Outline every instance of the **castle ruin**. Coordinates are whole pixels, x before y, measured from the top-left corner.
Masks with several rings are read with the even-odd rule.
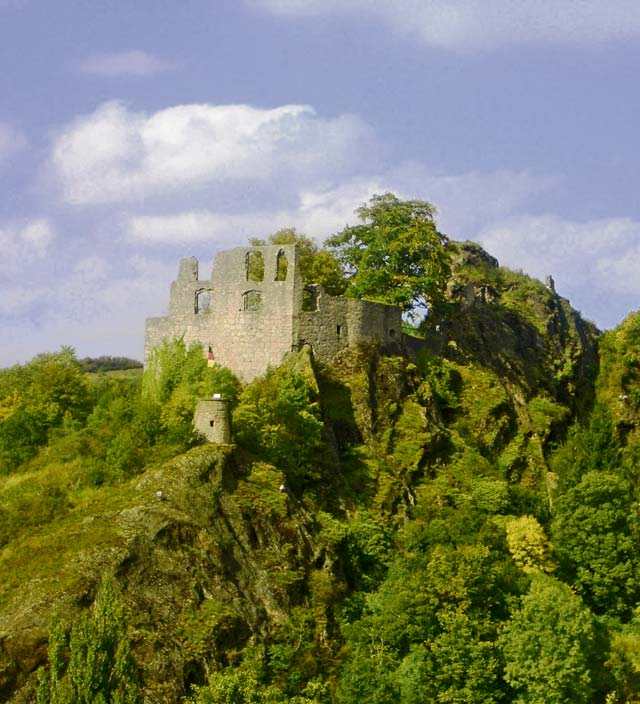
[[[180,260],[178,278],[171,285],[168,316],[146,319],[145,360],[163,341],[183,337],[187,345],[197,342],[202,344],[206,355],[232,371],[245,382],[263,374],[269,366],[278,366],[286,353],[310,344],[315,359],[328,363],[340,350],[364,341],[389,345],[401,342],[401,310],[395,306],[328,295],[320,284],[304,284],[300,273],[299,251],[296,245],[271,245],[255,247],[242,247],[220,252],[215,257],[210,279],[199,279],[199,262],[194,256]]]

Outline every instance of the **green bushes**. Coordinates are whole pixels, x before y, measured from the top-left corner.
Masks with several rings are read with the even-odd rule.
[[[136,666],[129,643],[123,606],[120,602],[111,579],[106,579],[103,585],[92,613],[82,617],[71,626],[59,620],[54,621],[50,630],[48,653],[48,667],[40,670],[36,700],[37,704],[141,704],[142,699]]]
[[[234,404],[240,388],[239,382],[229,370],[217,364],[209,367],[201,344],[193,344],[187,348],[183,339],[177,339],[170,342],[166,341],[156,349],[149,360],[144,375],[142,388],[144,397],[162,405],[161,426],[170,441],[186,445],[193,440],[192,419],[198,398],[210,397],[215,391]]]
[[[38,448],[47,442],[53,429],[74,421],[83,421],[91,410],[91,396],[89,383],[71,348],[63,348],[59,353],[38,355],[31,362],[0,371],[0,474],[9,472],[36,454]]]
[[[284,471],[288,485],[297,490],[319,479],[325,459],[324,428],[315,392],[304,377],[284,367],[268,370],[266,375],[255,380],[243,389],[238,398],[238,404],[233,414],[233,425],[236,442],[257,455],[266,459]]]

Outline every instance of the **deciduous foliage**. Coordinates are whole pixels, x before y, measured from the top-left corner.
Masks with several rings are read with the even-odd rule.
[[[59,353],[39,355],[25,365],[18,365],[0,372],[0,473],[9,471],[35,454],[38,447],[46,443],[52,429],[59,427],[64,423],[85,419],[91,408],[91,393],[86,377],[71,348],[63,348]]]
[[[637,547],[640,530],[640,521],[631,486],[616,474],[596,471],[585,474],[579,483],[558,499],[553,527],[554,540],[565,578],[573,584],[578,592],[597,613],[627,617],[640,596],[640,564]]]
[[[506,525],[507,544],[517,566],[527,573],[544,572],[551,572],[555,567],[551,558],[551,545],[540,523],[532,516],[526,515],[509,521]]]
[[[495,638],[495,629],[485,597],[494,589],[494,575],[487,548],[479,545],[467,545],[456,548],[437,545],[429,556],[417,555],[397,560],[391,567],[387,578],[377,591],[366,597],[366,609],[361,619],[343,626],[352,655],[345,665],[338,694],[340,704],[355,704],[362,701],[409,704],[415,702],[492,702],[500,700],[499,662],[492,643]]]
[[[593,410],[588,422],[584,425],[576,424],[570,428],[566,441],[558,450],[553,457],[553,468],[559,474],[562,486],[567,489],[578,483],[583,475],[593,470],[614,472],[620,467],[621,459],[621,445],[619,440],[609,412],[605,406],[598,404]]]
[[[124,610],[110,579],[105,579],[92,614],[83,617],[70,628],[61,621],[53,622],[49,643],[48,668],[40,670],[36,704],[141,704],[142,698],[136,667],[128,638]]]
[[[233,414],[233,422],[237,442],[273,463],[285,472],[291,484],[298,487],[307,481],[317,479],[323,456],[323,425],[314,391],[304,377],[282,367],[268,371],[266,375],[255,380],[243,389],[239,397],[238,405]]]
[[[640,693],[640,621],[637,612],[631,622],[612,634],[610,652],[606,667],[613,677],[615,692],[610,694],[607,701],[616,702],[636,702]]]
[[[533,579],[529,592],[522,598],[519,608],[514,612],[502,631],[499,641],[506,663],[505,678],[517,693],[517,702],[523,704],[578,704],[588,702],[593,691],[591,669],[596,640],[592,615],[576,594],[566,585],[549,576],[538,574]]]
[[[429,202],[417,200],[402,201],[391,193],[373,196],[369,202],[355,210],[363,224],[348,227],[328,239],[326,244],[334,251],[346,270],[349,278],[347,294],[354,297],[396,305],[408,312],[416,307],[427,307],[439,299],[444,289],[449,271],[446,236],[438,232],[434,218],[436,209]]]
[[[195,342],[188,347],[182,338],[170,342],[164,341],[162,345],[155,349],[147,364],[143,380],[143,392],[145,396],[162,404],[161,418],[163,426],[171,439],[181,442],[189,442],[193,433],[192,421],[197,399],[209,397],[214,393],[220,393],[222,397],[231,401],[235,401],[239,388],[239,382],[229,370],[217,364],[209,367],[201,344]]]

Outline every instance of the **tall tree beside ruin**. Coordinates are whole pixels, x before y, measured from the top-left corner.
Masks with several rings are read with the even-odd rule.
[[[373,196],[369,202],[355,210],[363,224],[347,227],[327,240],[326,245],[334,251],[346,270],[349,281],[347,296],[396,305],[408,311],[418,308],[428,308],[439,299],[445,287],[449,271],[448,238],[437,230],[435,222],[435,207],[426,201],[416,200],[403,201],[390,193]]]

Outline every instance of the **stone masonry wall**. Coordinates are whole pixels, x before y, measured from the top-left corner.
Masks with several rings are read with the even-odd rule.
[[[181,260],[178,277],[171,285],[169,316],[147,319],[145,347],[145,362],[153,349],[165,340],[183,336],[186,344],[201,342],[207,352],[210,346],[216,361],[229,368],[238,376],[247,381],[264,372],[269,365],[279,365],[285,353],[296,347],[294,329],[297,325],[296,314],[301,307],[302,283],[299,272],[297,247],[291,245],[239,248],[217,253],[210,279],[198,279],[198,261],[193,257]],[[250,252],[261,256],[264,264],[264,276],[260,282],[248,279],[247,256]],[[196,298],[200,291],[210,292],[209,310],[198,312]],[[276,280],[278,255],[287,262],[286,279]]]
[[[160,345],[164,339],[183,337],[187,345],[196,342],[203,344],[206,353],[210,347],[217,362],[229,368],[242,380],[248,381],[265,372],[268,366],[279,366],[285,353],[309,343],[317,359],[328,362],[339,350],[362,341],[376,341],[384,344],[401,341],[401,310],[393,306],[329,296],[320,285],[305,286],[300,275],[298,248],[294,245],[273,246],[236,248],[218,253],[215,258],[210,279],[199,279],[198,259],[192,257],[181,260],[177,279],[171,285],[168,317],[148,318],[146,326],[145,363],[154,348]],[[260,266],[248,265],[248,256],[261,258],[264,272],[262,280],[254,281],[249,276]],[[311,310],[303,310],[303,293],[306,288],[314,303]]]
[[[316,359],[327,362],[331,360],[335,354],[346,347],[353,346],[362,341],[386,344],[399,341],[401,333],[401,310],[395,307],[376,303],[327,295],[320,285],[306,288],[315,288],[317,295],[317,306],[315,311],[302,311],[299,316],[299,344],[310,343]]]

